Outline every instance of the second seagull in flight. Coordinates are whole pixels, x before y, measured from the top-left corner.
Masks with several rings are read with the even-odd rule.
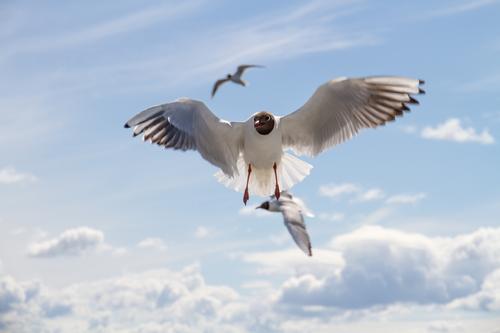
[[[241,78],[243,74],[246,69],[255,67],[258,68],[262,68],[265,66],[257,65],[242,65],[238,66],[237,71],[233,74],[228,74],[225,78],[217,80],[214,85],[213,87],[211,96],[213,98],[219,87],[226,82],[230,81],[236,84],[243,85],[241,86],[246,86],[246,82],[241,79],[243,78]]]

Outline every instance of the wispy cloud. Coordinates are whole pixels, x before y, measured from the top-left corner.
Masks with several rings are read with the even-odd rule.
[[[390,208],[385,206],[377,209],[369,214],[365,215],[361,218],[361,224],[366,225],[370,225],[377,224],[381,222],[382,222],[393,213],[393,209]]]
[[[386,201],[386,203],[391,204],[415,204],[420,201],[426,198],[426,194],[421,192],[422,193],[410,194],[402,194],[396,195],[389,197]]]
[[[0,169],[0,184],[10,184],[36,181],[37,179],[34,175],[27,173],[22,173],[16,170],[15,168],[11,167],[6,167],[2,169]]]
[[[357,195],[358,196],[352,200],[354,201],[361,202],[365,202],[379,200],[384,198],[385,194],[383,190],[378,188],[373,188],[365,191],[363,191]]]
[[[449,16],[471,11],[481,8],[499,3],[499,0],[471,0],[473,1],[454,2],[450,5],[444,8],[437,9],[427,14],[428,18],[434,17],[438,17]]]
[[[159,6],[150,7],[110,20],[80,28],[79,30],[68,31],[62,34],[57,35],[39,36],[32,38],[18,41],[9,46],[9,51],[6,55],[12,55],[21,53],[44,52],[63,48],[72,47],[105,39],[117,35],[145,28],[160,22],[177,18],[201,6],[202,1],[195,0],[183,2],[176,5],[170,3]]]
[[[383,190],[379,188],[370,188],[365,190],[361,186],[351,183],[343,183],[341,184],[334,184],[324,185],[320,186],[319,190],[319,194],[326,197],[333,198],[338,198],[345,195],[350,195],[357,194],[351,200],[351,202],[367,202],[372,201],[379,200],[385,197],[385,194]]]
[[[466,128],[462,127],[460,119],[455,118],[451,118],[435,127],[425,127],[421,132],[421,136],[426,139],[443,140],[452,141],[461,143],[470,142],[474,142],[482,144],[493,144],[495,141],[493,137],[489,132],[488,129],[484,129],[480,134],[477,130],[471,127]]]
[[[324,185],[320,186],[319,190],[319,194],[326,197],[335,198],[339,197],[345,194],[350,194],[355,193],[360,191],[360,187],[354,184],[350,183],[344,183],[340,184],[334,184]]]
[[[111,63],[74,68],[68,68],[56,78],[61,83],[57,85],[63,90],[73,86],[83,90],[91,87],[95,90],[96,86],[113,86],[113,93],[139,89],[155,90],[174,85],[205,83],[221,73],[232,69],[236,65],[242,62],[270,63],[311,53],[338,51],[351,48],[377,44],[379,40],[372,32],[346,28],[335,20],[342,16],[352,15],[357,9],[357,5],[348,3],[329,3],[316,1],[300,6],[282,8],[274,12],[249,19],[242,18],[236,23],[217,25],[204,31],[186,31],[184,38],[176,40],[176,47],[172,48],[171,42],[158,41],[158,43],[150,46],[151,51],[137,58],[131,58],[124,54]],[[129,20],[150,23],[146,18],[150,15],[155,15],[151,9],[146,9],[144,13],[133,19],[127,17],[118,19],[118,23],[89,28],[75,36],[63,36],[48,44],[63,45],[77,41],[83,42],[119,33],[121,28],[127,28],[125,22]],[[175,81],[165,78],[167,71],[169,78],[175,77]],[[118,81],[124,83],[117,87],[114,83]],[[182,7],[182,14],[188,10]],[[40,47],[47,47],[44,42]],[[133,82],[128,79],[134,77]]]

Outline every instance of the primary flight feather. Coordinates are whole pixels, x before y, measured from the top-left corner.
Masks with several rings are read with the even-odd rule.
[[[211,112],[203,102],[185,98],[172,102],[149,108],[133,117],[124,126],[133,128],[134,136],[143,134],[143,139],[167,148],[186,150],[196,150],[208,161],[222,170],[216,174],[217,179],[224,184],[236,190],[244,192],[243,200],[246,205],[250,192],[264,196],[274,193],[279,199],[281,189],[288,189],[308,175],[313,166],[284,151],[290,149],[297,154],[315,156],[326,149],[348,140],[364,128],[372,128],[382,125],[409,111],[409,105],[418,103],[414,96],[425,92],[420,87],[422,80],[401,77],[379,76],[380,77],[341,78],[329,81],[319,87],[304,105],[294,112],[285,116],[277,116],[265,111],[257,112],[244,122],[230,122],[220,119]]]

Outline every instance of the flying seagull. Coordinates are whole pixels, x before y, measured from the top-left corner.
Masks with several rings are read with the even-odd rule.
[[[284,219],[284,223],[295,242],[300,249],[305,252],[307,256],[312,256],[311,245],[310,239],[306,229],[306,226],[304,222],[304,215],[313,216],[307,209],[301,200],[292,196],[289,192],[282,191],[279,199],[273,196],[271,200],[263,202],[258,208],[274,212],[281,212]]]
[[[407,105],[419,103],[411,96],[425,92],[419,87],[424,81],[410,78],[381,76],[379,77],[341,78],[329,81],[319,87],[304,105],[294,112],[284,116],[276,116],[266,111],[257,112],[244,122],[229,122],[218,118],[203,102],[186,98],[149,108],[133,117],[124,126],[133,128],[133,136],[143,134],[143,139],[167,148],[182,150],[198,150],[202,157],[220,169],[215,175],[218,180],[226,186],[242,192],[245,205],[249,198],[249,191],[256,195],[267,196],[274,194],[279,199],[281,189],[287,190],[308,175],[312,166],[284,150],[290,149],[296,154],[315,156],[327,149],[354,137],[362,128],[375,128],[395,119],[409,109]]]
[[[246,86],[246,82],[242,80],[242,78],[241,77],[246,69],[255,67],[259,68],[263,68],[265,66],[257,65],[240,65],[239,67],[238,65],[236,72],[233,74],[228,74],[225,78],[217,80],[213,86],[211,95],[213,99],[216,92],[220,86],[226,82],[230,81],[236,84],[243,85],[241,86]]]

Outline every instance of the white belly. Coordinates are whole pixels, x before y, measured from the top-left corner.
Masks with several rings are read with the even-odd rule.
[[[281,133],[276,129],[267,135],[262,135],[256,132],[253,127],[245,131],[243,154],[246,164],[250,164],[257,169],[271,169],[275,163],[280,164],[283,153]]]

